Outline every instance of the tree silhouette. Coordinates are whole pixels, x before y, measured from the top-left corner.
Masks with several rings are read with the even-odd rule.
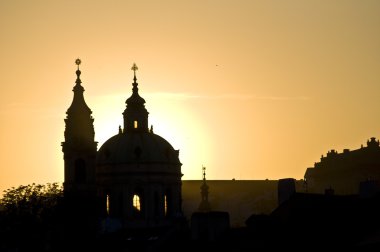
[[[22,185],[17,188],[13,187],[4,191],[3,197],[0,202],[2,211],[0,211],[0,237],[4,239],[0,248],[5,250],[14,249],[21,251],[30,249],[45,250],[47,246],[53,242],[51,236],[57,227],[57,222],[59,218],[57,218],[58,208],[59,202],[63,195],[62,185],[57,183],[50,183],[43,185],[34,183],[26,186]]]
[[[4,191],[3,200],[2,198],[1,203],[4,209],[6,214],[14,214],[18,215],[27,214],[40,217],[45,212],[50,210],[56,206],[59,198],[63,197],[63,192],[62,185],[55,183],[49,183],[45,185],[37,184],[33,183],[33,184],[24,186],[22,185],[16,188],[13,187]]]

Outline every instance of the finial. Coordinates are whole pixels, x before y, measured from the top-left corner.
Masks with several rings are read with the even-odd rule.
[[[153,130],[153,125],[151,125],[150,129],[150,133],[154,133]]]
[[[206,179],[206,166],[205,168],[202,164],[203,178],[204,182]]]
[[[76,66],[77,64],[77,69],[76,73],[77,77],[76,84],[80,85],[81,83],[80,77],[81,73],[80,69],[79,71],[79,66],[81,63],[81,61],[78,57],[75,61]]]
[[[137,65],[135,64],[137,63],[133,63],[133,67],[132,65],[131,70],[135,71],[134,72],[134,82],[135,84],[137,79],[136,76],[136,72],[138,69]]]
[[[206,166],[205,168],[202,164],[203,180],[203,182],[200,188],[201,190],[201,202],[199,206],[198,210],[203,212],[207,212],[211,210],[210,205],[208,201],[209,187],[206,182]]]
[[[120,126],[119,124],[119,134],[122,134],[121,124]]]
[[[81,61],[78,57],[75,61],[75,63],[78,67],[78,71],[79,70],[79,66],[81,63]]]

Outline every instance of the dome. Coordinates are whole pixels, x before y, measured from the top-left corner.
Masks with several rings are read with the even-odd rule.
[[[135,163],[146,163],[169,164],[180,164],[179,157],[178,158],[179,151],[174,149],[168,141],[156,134],[149,132],[136,132],[135,131],[120,133],[112,137],[104,143],[98,151],[97,160],[98,165],[126,164]]]

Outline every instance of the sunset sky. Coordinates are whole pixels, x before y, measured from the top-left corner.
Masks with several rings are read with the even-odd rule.
[[[137,75],[141,96],[147,101],[146,106],[149,112],[149,124],[153,124],[155,133],[167,139],[180,154],[184,179],[201,179],[201,165],[206,166],[208,179],[275,179],[287,177],[302,178],[307,167],[313,166],[327,150],[357,149],[371,137],[380,138],[380,1],[320,0],[261,1],[247,0],[171,0],[134,0],[63,0],[0,0],[0,190],[28,183],[63,182],[63,155],[61,150],[66,112],[72,101],[77,57],[81,58],[82,83],[87,104],[92,109],[95,120],[95,137],[99,145],[118,132],[126,100],[131,94],[133,73],[130,69],[135,61],[139,68]]]

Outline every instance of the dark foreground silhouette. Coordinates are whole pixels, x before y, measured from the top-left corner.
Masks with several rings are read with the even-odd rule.
[[[230,228],[228,223],[229,219],[228,213],[223,212],[205,211],[194,213],[190,221],[180,218],[172,226],[148,228],[112,228],[118,220],[109,218],[100,219],[94,209],[96,201],[89,199],[67,199],[62,196],[62,191],[56,186],[48,188],[37,185],[20,187],[7,192],[3,200],[0,217],[0,232],[1,244],[0,251],[159,251],[169,251],[180,248],[181,251],[192,251],[206,249],[214,251],[248,251],[256,249],[288,249],[297,250],[332,249],[380,249],[380,198],[378,194],[368,196],[368,194],[343,196],[334,194],[331,190],[323,194],[294,193],[269,215],[252,215],[246,222],[246,227],[238,228]]]

